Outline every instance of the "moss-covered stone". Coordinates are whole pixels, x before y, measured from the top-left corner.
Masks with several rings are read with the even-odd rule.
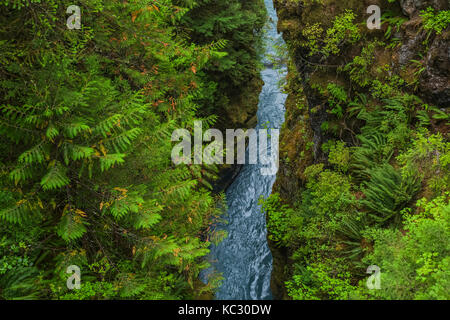
[[[355,137],[360,130],[361,122],[346,115],[341,118],[332,112],[333,107],[330,103],[329,83],[343,88],[350,100],[358,94],[364,94],[378,100],[399,94],[416,95],[425,103],[443,108],[450,106],[450,71],[449,30],[445,31],[441,34],[429,33],[423,29],[420,11],[430,6],[438,10],[448,10],[449,3],[438,0],[402,0],[391,3],[386,0],[351,0],[347,1],[331,0],[274,0],[279,19],[278,28],[282,33],[288,48],[292,66],[289,71],[287,90],[289,94],[286,104],[286,122],[281,134],[280,151],[280,168],[273,192],[279,192],[284,201],[293,205],[304,188],[306,181],[304,174],[305,169],[313,163],[322,163],[329,167],[328,156],[321,147],[329,140],[338,138],[350,145],[356,145]],[[360,41],[339,41],[337,51],[324,53],[323,42],[336,17],[349,10],[356,15],[355,22],[360,34]],[[274,260],[274,269],[272,279],[272,289],[276,298],[287,298],[285,283],[291,274],[289,257],[293,254],[286,248],[279,248],[271,244]],[[367,7],[374,4],[380,6],[383,14],[389,12],[394,19],[386,19],[380,30],[370,30],[366,27]],[[316,36],[322,31],[322,35],[315,42],[311,42],[312,35]],[[317,26],[310,32],[304,32],[312,26]]]

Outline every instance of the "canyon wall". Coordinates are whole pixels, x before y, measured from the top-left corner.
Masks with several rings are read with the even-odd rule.
[[[351,100],[362,93],[378,102],[395,95],[411,95],[419,98],[422,105],[433,105],[442,112],[447,112],[450,105],[450,32],[448,28],[436,33],[424,27],[423,11],[430,7],[437,12],[449,9],[449,2],[445,0],[405,0],[392,2],[375,0],[351,0],[347,1],[325,0],[314,1],[274,0],[279,17],[278,30],[283,33],[290,59],[289,74],[286,87],[289,94],[286,106],[286,120],[282,133],[280,145],[280,168],[274,191],[279,193],[284,203],[294,207],[306,185],[305,170],[310,165],[323,163],[325,168],[330,167],[327,151],[322,147],[331,139],[342,141],[348,146],[355,146],[359,144],[357,136],[364,122],[350,113],[348,108],[341,109],[332,93],[329,85],[338,86]],[[272,278],[272,289],[276,298],[288,298],[284,283],[292,273],[291,260],[292,250],[287,246],[280,246],[271,241],[271,247],[274,257],[274,270]],[[370,5],[379,5],[383,16],[381,29],[369,30],[365,22],[370,15],[366,11]],[[343,16],[347,12],[354,14],[354,21],[346,31],[339,30],[334,23],[339,16]],[[431,119],[431,132],[448,133],[448,126],[444,123]],[[356,32],[352,34],[354,25]]]

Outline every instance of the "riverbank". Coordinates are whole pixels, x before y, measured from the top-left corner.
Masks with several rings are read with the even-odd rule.
[[[443,48],[449,48],[448,20],[442,29],[432,29],[433,22],[443,18],[449,8],[445,1],[402,1],[393,3],[386,1],[303,1],[275,0],[279,20],[278,27],[286,42],[291,60],[288,78],[286,112],[286,122],[281,134],[280,151],[280,167],[273,193],[279,193],[281,204],[273,204],[268,214],[270,245],[274,258],[272,285],[275,299],[326,299],[373,298],[374,294],[365,287],[366,269],[371,264],[379,265],[390,283],[377,292],[381,298],[394,298],[420,296],[422,288],[419,283],[412,283],[408,294],[398,287],[403,278],[398,276],[402,251],[395,245],[413,240],[424,245],[436,241],[405,232],[404,213],[419,214],[424,211],[423,203],[438,201],[442,212],[447,200],[449,167],[439,161],[448,146],[449,57]],[[369,30],[365,22],[369,16],[366,12],[369,5],[378,5],[384,17],[381,29]],[[417,258],[426,253],[423,248],[411,245],[410,249]],[[449,255],[439,240],[435,246],[444,259]],[[403,266],[417,275],[415,261]],[[424,141],[429,143],[427,152],[418,151]],[[430,218],[426,223],[433,223],[439,218]],[[430,278],[430,284],[443,287]]]

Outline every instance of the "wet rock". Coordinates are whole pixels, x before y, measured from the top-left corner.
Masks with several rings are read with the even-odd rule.
[[[402,28],[404,33],[401,36],[401,38],[405,39],[401,47],[398,52],[398,62],[401,66],[409,63],[411,59],[417,59],[417,53],[421,51],[422,44],[426,37],[426,34],[423,32],[417,33],[418,28],[421,23],[421,19],[418,17],[403,24]]]
[[[272,294],[275,300],[285,300],[289,299],[285,285],[284,286],[285,277],[284,273],[285,267],[288,263],[288,258],[287,258],[290,254],[288,253],[286,248],[279,247],[275,245],[272,241],[268,240],[268,243],[272,253],[273,257],[273,268],[271,280],[271,288]]]
[[[220,171],[219,172],[219,179],[213,183],[213,192],[217,194],[221,192],[225,192],[228,188],[234,181],[237,177],[242,169],[243,165],[236,164],[236,165],[225,166],[221,167]]]
[[[403,12],[410,17],[411,17],[415,16],[419,14],[421,10],[425,10],[427,7],[431,7],[435,9],[436,10],[447,10],[449,7],[449,1],[447,0],[401,0],[400,2]]]
[[[412,58],[413,60],[417,53],[417,51],[413,49],[417,48],[420,44],[420,42],[417,36],[416,38],[409,39],[400,49],[398,53],[398,60],[400,65],[404,65],[408,63]]]
[[[391,9],[397,16],[401,16],[400,9],[409,18],[393,35],[403,45],[389,49],[381,48],[375,51],[372,67],[367,73],[373,81],[381,73],[378,69],[388,65],[385,76],[388,82],[393,75],[399,75],[408,83],[415,84],[404,88],[404,92],[419,96],[425,103],[443,108],[450,106],[450,31],[448,30],[439,35],[424,30],[420,11],[431,7],[436,10],[450,10],[450,0],[403,0],[389,4],[385,1],[373,0],[360,0],[338,1],[333,0],[309,1],[275,0],[279,19],[279,29],[286,41],[292,44],[290,53],[295,69],[294,73],[305,97],[301,112],[302,118],[294,115],[299,113],[296,103],[298,96],[296,88],[290,89],[293,96],[286,105],[286,126],[282,132],[281,140],[282,152],[286,151],[288,161],[281,161],[274,192],[279,192],[283,200],[292,205],[298,200],[298,196],[305,184],[304,169],[314,163],[327,163],[327,157],[320,146],[329,139],[335,139],[322,129],[323,122],[334,122],[339,126],[345,124],[348,131],[340,132],[340,139],[356,146],[353,139],[359,127],[364,125],[357,120],[351,123],[349,119],[338,123],[329,112],[330,107],[325,96],[314,87],[326,88],[329,82],[339,82],[346,88],[347,79],[339,79],[340,75],[332,65],[345,65],[361,52],[362,46],[368,45],[368,41],[362,40],[351,46],[343,47],[339,56],[321,59],[315,55],[309,55],[309,48],[298,44],[307,41],[301,31],[308,25],[319,23],[326,29],[338,12],[350,9],[362,15],[370,4],[379,4],[384,12]],[[289,258],[293,253],[277,247],[269,242],[274,258],[274,271],[272,275],[272,288],[275,298],[286,298],[284,282],[289,279]],[[308,126],[308,144],[304,144],[301,137],[294,134],[302,128]],[[380,35],[371,31],[362,30],[370,40]],[[420,61],[420,65],[412,63],[412,59]],[[420,74],[421,67],[426,67]],[[309,143],[313,141],[313,149]],[[308,157],[303,157],[306,152]]]
[[[275,2],[277,3],[275,4],[277,8],[282,8],[288,11],[289,13],[301,16],[302,10],[304,6],[304,2],[300,1],[280,0]]]
[[[439,106],[444,107],[450,106],[450,31],[442,36],[436,38],[431,45],[425,60],[426,70],[421,79],[421,94],[432,97],[433,102]]]

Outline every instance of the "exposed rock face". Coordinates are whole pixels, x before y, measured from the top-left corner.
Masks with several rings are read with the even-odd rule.
[[[410,17],[412,17],[418,15],[420,11],[425,9],[428,7],[432,7],[436,10],[448,10],[449,4],[448,0],[401,0],[400,3],[404,13]]]
[[[240,95],[236,95],[229,104],[228,109],[219,111],[220,119],[215,126],[223,132],[227,129],[247,129],[254,128],[257,123],[257,115],[259,92],[262,90],[263,82],[259,75],[250,82],[249,82],[247,87]],[[234,165],[224,165],[220,167],[218,175],[220,178],[213,183],[213,190],[216,194],[226,190],[233,182],[239,173],[243,165]]]
[[[446,32],[442,37],[437,37],[433,42],[425,59],[426,70],[423,77],[421,79],[421,92],[423,96],[430,97],[433,102],[439,106],[444,107],[450,106],[450,32]]]
[[[318,87],[326,88],[329,83],[338,83],[350,93],[358,84],[352,83],[339,68],[347,64],[361,54],[361,50],[376,38],[385,41],[386,45],[377,48],[373,55],[373,61],[367,68],[367,74],[370,79],[376,79],[378,70],[387,66],[386,78],[379,81],[389,81],[392,76],[399,76],[406,82],[401,88],[402,92],[416,95],[425,103],[443,108],[450,107],[450,30],[430,35],[428,31],[423,29],[420,11],[430,7],[436,10],[449,10],[450,0],[403,0],[391,4],[386,0],[355,0],[343,1],[335,0],[307,1],[274,0],[279,18],[279,28],[290,49],[290,57],[295,68],[290,69],[288,90],[290,94],[286,104],[286,122],[281,134],[280,149],[280,168],[274,190],[280,193],[282,199],[291,204],[295,195],[299,193],[305,184],[303,173],[305,168],[314,163],[323,163],[327,166],[327,155],[323,153],[322,146],[329,138],[323,126],[333,121],[341,140],[353,144],[354,135],[361,123],[349,119],[339,120],[330,113],[331,107],[327,98]],[[382,30],[368,30],[362,27],[363,36],[361,41],[350,45],[344,45],[338,55],[325,57],[318,55],[310,55],[309,49],[301,44],[309,41],[302,31],[313,24],[320,24],[325,30],[331,26],[333,18],[349,9],[357,15],[357,22],[364,22],[367,17],[366,10],[368,5],[379,4],[383,13],[389,10],[397,16],[403,16],[408,19],[399,29],[394,31],[394,37],[398,39],[398,44],[386,49],[390,40],[386,40],[384,36],[388,25],[383,25]],[[285,267],[291,253],[272,246],[274,261],[274,270],[272,280],[272,289],[276,298],[287,298],[284,288]],[[420,61],[420,67],[410,61]]]
[[[402,45],[398,51],[398,63],[402,66],[407,65],[410,61],[410,60],[415,58],[422,44],[426,37],[425,33],[417,33],[417,28],[420,26],[421,20],[419,17],[405,23],[402,27],[402,34],[400,35],[404,40]]]
[[[450,105],[450,84],[448,75],[450,74],[450,31],[448,31],[436,36],[432,41],[427,54],[422,61],[425,71],[420,78],[420,95],[423,99],[441,107],[445,107]],[[401,0],[401,5],[403,12],[410,17],[409,21],[403,24],[401,36],[403,44],[398,51],[398,64],[403,66],[409,63],[411,59],[418,59],[417,54],[422,48],[428,37],[428,32],[420,29],[422,20],[419,15],[422,10],[431,7],[436,10],[449,10],[450,4],[449,0]]]

